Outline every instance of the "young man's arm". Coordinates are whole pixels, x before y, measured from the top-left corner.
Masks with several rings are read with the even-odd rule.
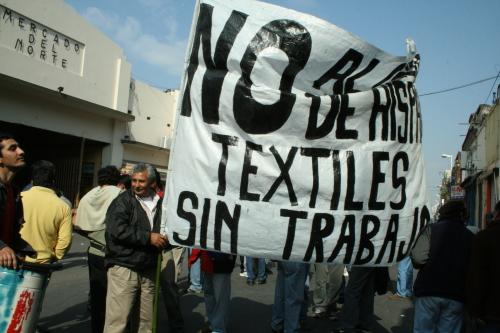
[[[0,266],[17,269],[17,261],[15,253],[12,249],[3,242],[0,239]]]
[[[69,249],[71,245],[72,237],[72,218],[71,209],[65,206],[63,213],[63,218],[59,227],[58,234],[57,242],[54,249],[55,255],[57,260],[61,260]]]

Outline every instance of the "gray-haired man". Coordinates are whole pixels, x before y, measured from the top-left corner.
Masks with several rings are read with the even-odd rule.
[[[159,233],[161,214],[161,198],[150,188],[155,179],[154,169],[150,165],[144,164],[137,164],[133,170],[131,180],[131,189],[120,194],[111,204],[106,215],[106,258],[105,262],[107,269],[108,287],[106,303],[105,333],[124,333],[129,317],[131,320],[133,332],[147,333],[152,331],[155,265],[159,251],[168,244],[167,238]],[[133,305],[137,302],[137,306]]]

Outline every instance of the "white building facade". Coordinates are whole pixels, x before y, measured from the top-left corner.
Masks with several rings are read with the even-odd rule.
[[[161,171],[166,171],[168,160],[168,146],[172,128],[178,92],[164,92],[131,79],[131,65],[126,59],[121,48],[90,24],[62,0],[42,1],[16,0],[0,0],[0,131],[14,134],[23,146],[28,162],[43,159],[55,162],[57,169],[57,185],[72,201],[95,185],[97,171],[101,166],[112,164],[126,169],[138,162],[151,163]],[[20,185],[29,178],[27,170],[17,179]]]

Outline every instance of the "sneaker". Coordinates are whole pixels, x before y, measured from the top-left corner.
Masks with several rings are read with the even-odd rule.
[[[187,290],[187,292],[192,293],[198,294],[202,293],[203,290],[200,287],[200,289],[190,286]]]
[[[248,279],[246,283],[248,284],[246,285],[252,286],[256,283],[254,282],[256,281]]]
[[[266,284],[266,279],[258,279],[257,278],[256,283],[260,285],[265,284]]]
[[[317,308],[315,308],[313,312],[312,317],[317,319],[319,318],[323,318],[327,316],[327,311],[323,309]]]
[[[240,274],[240,277],[248,277],[247,274],[247,272],[245,271],[241,272],[240,272],[239,276]]]
[[[409,297],[402,296],[396,293],[393,294],[388,296],[388,299],[394,301],[399,301],[411,298]]]

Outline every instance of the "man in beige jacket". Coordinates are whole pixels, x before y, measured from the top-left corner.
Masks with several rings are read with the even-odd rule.
[[[115,166],[107,166],[102,168],[98,172],[98,186],[94,188],[82,197],[80,201],[75,219],[75,227],[83,232],[83,233],[90,241],[90,245],[88,249],[88,263],[89,269],[90,291],[91,325],[92,333],[99,333],[103,332],[105,317],[107,284],[106,271],[104,263],[105,237],[105,219],[108,208],[112,201],[121,193],[121,189],[117,185],[121,175]]]

